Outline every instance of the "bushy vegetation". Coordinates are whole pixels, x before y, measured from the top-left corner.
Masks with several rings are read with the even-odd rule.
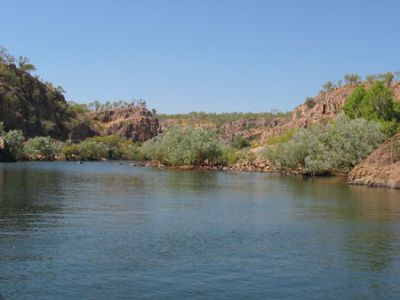
[[[328,173],[333,171],[346,172],[350,170],[384,141],[385,137],[381,130],[380,126],[377,122],[358,119],[353,120],[342,114],[337,117],[336,120],[324,126],[318,125],[308,129],[299,129],[287,142],[274,146],[268,146],[264,151],[265,158],[272,162],[277,167],[283,170],[300,172],[304,174],[313,175],[319,175]]]
[[[54,160],[61,151],[61,143],[54,140],[49,137],[40,137],[30,138],[32,139],[27,140],[23,147],[23,153],[25,158],[33,160]]]
[[[240,150],[244,148],[250,147],[250,141],[246,138],[240,135],[236,135],[233,139],[231,145],[234,149]]]
[[[284,143],[291,139],[297,130],[295,129],[289,129],[281,134],[272,136],[269,139],[268,137],[267,144],[270,145],[276,145]]]
[[[362,118],[367,120],[376,121],[380,123],[385,134],[392,135],[398,132],[400,123],[400,104],[395,100],[393,91],[385,85],[383,81],[376,81],[368,90],[362,85],[358,86],[347,99],[343,107],[345,114],[351,118]]]
[[[141,150],[147,159],[156,160],[164,164],[173,166],[186,165],[214,165],[223,162],[223,148],[219,141],[215,130],[208,130],[201,128],[196,128],[175,126],[164,133],[144,143]]]
[[[89,138],[78,144],[70,143],[66,143],[63,149],[63,154],[66,160],[118,160],[122,159],[137,160],[143,160],[144,156],[140,151],[140,144],[135,143],[132,141],[113,135],[107,136],[100,136]]]
[[[25,139],[21,130],[11,130],[4,134],[4,137],[8,145],[9,149],[11,153],[15,159],[19,159],[23,158],[24,154],[23,147],[23,143]]]

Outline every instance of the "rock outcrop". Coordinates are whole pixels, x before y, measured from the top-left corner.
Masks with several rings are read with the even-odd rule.
[[[0,137],[0,162],[15,162],[15,159],[11,153],[5,140],[3,137]]]
[[[351,171],[348,178],[350,183],[355,184],[372,186],[396,188],[400,188],[400,134],[398,134],[387,141],[372,153],[369,157],[364,160]]]
[[[242,119],[224,123],[219,129],[223,141],[230,142],[234,139],[234,137],[239,135],[244,137],[252,141],[259,142],[266,139],[270,136],[282,133],[281,129],[288,121],[282,118],[275,118],[271,119]]]
[[[93,112],[92,116],[94,120],[99,122],[102,127],[102,134],[107,135],[113,134],[122,137],[130,139],[136,142],[143,142],[152,138],[160,133],[160,128],[158,119],[148,110],[142,106],[132,106],[134,107],[120,108],[98,112]]]
[[[287,125],[288,127],[295,128],[306,128],[312,125],[323,123],[333,118],[342,112],[342,108],[347,98],[353,91],[356,87],[356,85],[345,85],[345,86],[333,88],[326,92],[322,92],[314,98],[313,98],[311,102],[301,104],[295,108],[292,114],[292,120]],[[393,90],[396,100],[400,101],[400,82],[394,81],[391,85],[391,89]],[[364,83],[368,87],[368,83]]]

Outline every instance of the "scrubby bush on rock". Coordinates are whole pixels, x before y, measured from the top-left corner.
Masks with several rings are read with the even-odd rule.
[[[283,170],[297,171],[309,175],[316,175],[325,174],[333,171],[346,172],[350,171],[355,165],[368,155],[384,141],[385,137],[381,130],[381,126],[377,122],[360,119],[356,119],[352,120],[343,114],[341,114],[332,122],[324,126],[319,125],[306,129],[300,129],[293,135],[289,141],[275,146],[266,147],[264,151],[264,156],[277,167]]]

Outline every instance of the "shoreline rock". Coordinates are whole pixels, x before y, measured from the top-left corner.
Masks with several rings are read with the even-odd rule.
[[[373,187],[385,187],[397,189],[400,189],[400,133],[384,143],[351,171],[348,177],[348,183],[356,185],[365,185]]]

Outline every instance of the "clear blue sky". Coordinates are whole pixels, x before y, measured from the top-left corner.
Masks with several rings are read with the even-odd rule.
[[[303,1],[297,0],[175,0],[111,1],[91,0],[14,0],[1,2],[0,41],[13,55],[27,55],[38,68],[37,75],[65,88],[67,99],[79,102],[87,102],[95,99],[106,100],[141,98],[147,100],[148,106],[162,112],[216,111],[268,111],[272,109],[289,110],[309,96],[315,95],[325,81],[340,79],[344,73],[356,72],[362,75],[400,69],[400,1],[368,0]]]

